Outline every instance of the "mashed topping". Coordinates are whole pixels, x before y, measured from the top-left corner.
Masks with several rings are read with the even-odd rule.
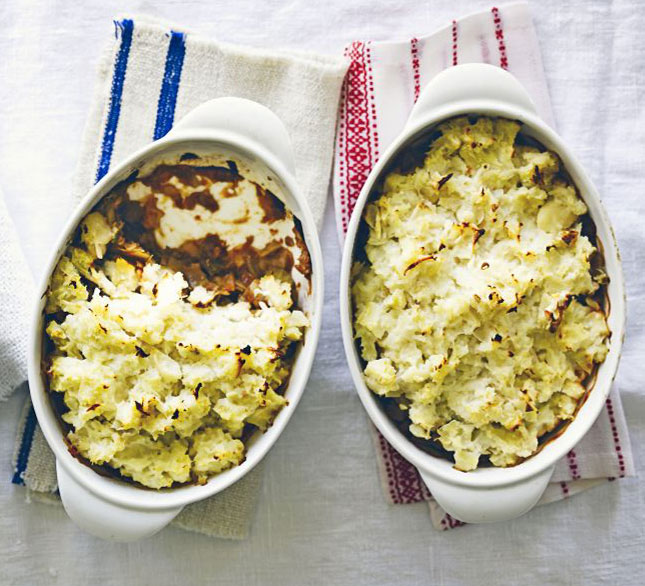
[[[454,454],[455,468],[464,471],[475,469],[484,455],[494,466],[511,466],[535,453],[543,436],[563,422],[572,419],[586,391],[584,385],[606,355],[609,330],[598,299],[607,277],[593,262],[598,252],[583,231],[582,217],[588,211],[555,154],[518,137],[519,123],[503,119],[458,117],[439,126],[440,136],[431,142],[421,166],[408,173],[392,172],[386,177],[380,196],[366,207],[364,258],[353,267],[354,328],[365,364],[364,375],[368,387],[379,396],[395,398],[409,418],[409,430],[414,436],[436,442]]]
[[[207,478],[245,460],[245,441],[255,429],[266,430],[287,400],[284,395],[295,350],[309,323],[305,314],[294,306],[296,272],[305,280],[310,277],[309,256],[295,219],[276,196],[240,176],[233,164],[230,168],[181,165],[158,167],[149,175],[117,187],[85,218],[52,276],[46,304],[46,372],[50,390],[63,395],[62,419],[68,426],[66,437],[71,452],[96,465],[107,467],[147,487],[160,488],[191,481],[205,482]],[[221,233],[211,231],[225,223],[226,213],[213,218],[225,200],[239,199],[246,214]]]

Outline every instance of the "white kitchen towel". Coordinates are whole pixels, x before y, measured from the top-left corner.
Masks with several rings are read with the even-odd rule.
[[[326,201],[332,162],[335,126],[341,87],[348,63],[346,59],[291,52],[263,51],[216,43],[145,18],[126,18],[116,22],[116,35],[100,64],[97,88],[82,145],[73,196],[78,202],[94,183],[107,173],[111,165],[148,143],[165,135],[172,127],[174,121],[208,99],[231,95],[255,100],[271,108],[285,123],[292,139],[296,162],[296,176],[303,188],[316,221],[320,226]],[[244,538],[248,533],[260,486],[260,470],[256,469],[223,493],[185,508],[173,523],[183,528],[219,537]],[[35,497],[52,502],[57,490],[53,456],[40,431],[29,401],[21,419],[15,452],[13,483],[25,485]],[[11,362],[11,384],[24,378],[24,341],[25,321],[19,321],[5,342],[20,348],[19,353],[5,354]],[[14,292],[0,288],[0,314],[14,311],[17,306]],[[2,255],[12,263],[15,255],[4,243],[4,230],[1,235]],[[0,230],[5,225],[0,207]],[[1,344],[5,344],[4,332],[0,332]],[[15,247],[13,236],[10,245]]]
[[[343,91],[337,131],[333,186],[337,223],[341,240],[346,231],[353,207],[368,174],[381,154],[402,129],[422,87],[445,68],[462,63],[479,62],[494,64],[513,73],[524,85],[532,97],[540,114],[550,125],[553,121],[539,48],[527,4],[521,3],[491,9],[452,21],[449,25],[428,36],[400,42],[356,41],[347,46],[345,53],[351,60]],[[635,474],[627,428],[618,391],[614,389],[607,400],[605,408],[588,434],[557,466],[550,485],[539,504],[563,499],[602,482]],[[395,451],[375,429],[374,438],[384,491],[391,502],[397,504],[428,501],[433,525],[439,529],[448,529],[462,524],[443,511],[432,498],[415,468]]]
[[[0,190],[0,401],[6,399],[12,391],[26,379],[26,368],[28,315],[33,287],[32,277],[21,249],[16,231],[6,206],[2,190]]]

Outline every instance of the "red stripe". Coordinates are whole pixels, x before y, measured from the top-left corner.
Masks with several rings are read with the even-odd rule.
[[[378,431],[378,443],[380,456],[384,464],[386,472],[388,490],[391,499],[394,504],[407,504],[421,502],[430,498],[430,494],[425,484],[421,478],[416,468],[401,456],[385,439]]]
[[[607,398],[606,403],[607,412],[611,428],[619,469],[619,477],[623,478],[626,473],[625,460],[622,452],[622,448],[615,417],[613,405],[611,398]]]
[[[457,21],[453,19],[452,24],[452,65],[455,66],[458,64],[458,28]]]
[[[338,167],[339,197],[339,202],[341,210],[341,217],[343,232],[346,232],[347,226],[345,217],[348,215],[346,208],[347,204],[347,171],[345,163],[346,143],[347,138],[346,134],[347,122],[347,96],[349,81],[349,75],[346,75],[341,90],[341,103],[339,115],[339,124],[337,134],[337,143],[336,160]],[[346,48],[344,54],[347,58],[350,48]]]
[[[388,488],[392,502],[398,504],[399,500],[398,497],[397,484],[395,481],[394,472],[394,468],[391,455],[390,453],[391,449],[389,445],[380,432],[377,432],[378,436],[379,448],[380,456],[385,468],[386,477]]]
[[[371,130],[370,137],[372,141],[370,145],[371,164],[368,172],[371,171],[372,166],[378,161],[379,155],[379,142],[377,118],[375,101],[374,81],[372,63],[372,50],[371,41],[366,44],[366,56],[368,71],[367,81],[371,116],[370,122],[371,126]],[[361,184],[359,191],[362,189],[363,184]]]
[[[341,218],[343,231],[346,232],[354,204],[371,169],[378,157],[378,137],[374,99],[374,88],[371,58],[371,48],[369,43],[354,42],[346,49],[345,54],[350,57],[351,61],[343,89],[343,104],[339,129],[339,175]]]
[[[356,74],[352,67],[354,63],[353,59],[343,84],[342,93],[342,111],[340,119],[339,138],[339,152],[342,156],[338,156],[339,166],[340,201],[343,232],[346,232],[349,215],[348,204],[348,171],[346,161],[348,157],[347,151],[348,133],[347,129],[350,116],[348,104],[348,99],[350,88],[355,82],[352,76]],[[345,56],[350,57],[353,45],[345,49]]]
[[[577,462],[577,458],[574,450],[567,453],[567,460],[572,480],[579,480],[580,476]]]
[[[418,38],[411,38],[411,53],[412,65],[414,84],[414,101],[416,102],[419,96],[420,90],[420,66],[418,52]]]
[[[447,512],[442,520],[442,525],[447,524],[449,529],[450,528],[454,528],[462,526],[466,525],[465,524],[465,523],[454,518],[450,515]]]
[[[500,58],[500,67],[504,69],[508,69],[508,60],[504,36],[503,25],[498,7],[493,7],[492,10],[493,20],[495,28],[495,36],[498,42],[498,47]]]

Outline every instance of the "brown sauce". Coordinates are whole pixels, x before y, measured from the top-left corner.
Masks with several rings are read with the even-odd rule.
[[[153,191],[162,192],[164,187],[172,177],[176,177],[182,184],[194,187],[203,186],[208,184],[208,179],[212,183],[231,183],[236,186],[243,178],[239,173],[237,166],[234,161],[227,161],[227,167],[219,166],[205,166],[182,164],[169,165],[165,164],[159,165],[148,175],[140,179],[142,183],[152,188]]]
[[[285,242],[273,240],[260,250],[254,246],[253,237],[249,237],[244,244],[231,248],[217,235],[210,234],[202,238],[187,241],[177,248],[163,248],[158,245],[154,233],[159,227],[163,211],[158,208],[154,193],[162,193],[171,199],[176,208],[193,210],[198,204],[212,212],[217,211],[219,204],[208,189],[211,182],[229,183],[222,191],[224,197],[235,197],[237,184],[243,179],[234,162],[228,160],[228,167],[181,164],[173,165],[159,165],[149,175],[138,179],[154,192],[140,201],[131,201],[127,195],[127,188],[136,178],[121,184],[115,189],[115,196],[104,205],[113,208],[115,217],[123,222],[122,232],[124,239],[138,245],[160,264],[183,273],[191,287],[202,286],[217,293],[217,303],[224,303],[242,298],[253,304],[257,302],[249,290],[249,285],[257,278],[270,273],[278,273],[292,282],[291,272],[294,267],[309,280],[311,276],[311,260],[304,240],[300,221],[294,217],[295,228],[292,236],[285,237]],[[255,183],[257,199],[263,213],[262,222],[269,224],[286,218],[288,212],[283,202],[269,190]],[[196,190],[186,196],[170,182],[173,178]],[[301,251],[297,263],[288,247],[295,245]],[[122,247],[115,252],[131,259],[133,254]],[[247,218],[240,218],[239,223],[245,222]]]
[[[264,216],[262,221],[270,224],[276,221],[284,219],[286,216],[286,211],[284,203],[269,190],[264,188],[256,183],[256,193],[258,201],[264,212]]]

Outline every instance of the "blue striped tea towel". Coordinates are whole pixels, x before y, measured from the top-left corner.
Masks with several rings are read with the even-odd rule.
[[[142,146],[165,135],[172,127],[174,121],[207,99],[232,95],[255,100],[271,108],[286,124],[293,142],[296,161],[296,175],[306,194],[313,214],[320,226],[327,196],[332,160],[336,117],[341,87],[347,64],[344,59],[292,52],[269,52],[217,43],[172,29],[144,17],[117,21],[115,39],[100,64],[96,93],[84,136],[73,196],[78,202],[92,185],[106,174],[112,165]],[[248,533],[260,489],[261,470],[257,468],[243,479],[225,491],[209,499],[188,506],[172,523],[176,526],[213,536],[236,539],[244,538]],[[27,486],[32,497],[58,503],[54,458],[39,428],[31,405],[28,400],[21,418],[15,453],[13,483]]]

